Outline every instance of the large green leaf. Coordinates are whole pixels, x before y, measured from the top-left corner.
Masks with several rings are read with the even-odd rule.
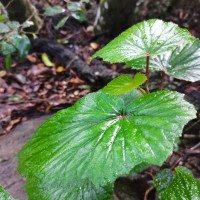
[[[14,200],[14,198],[12,198],[12,197],[9,193],[4,190],[2,186],[0,186],[0,200]]]
[[[90,181],[86,180],[81,180],[78,184],[75,182],[70,183],[72,184],[66,184],[63,180],[60,184],[56,185],[53,184],[53,188],[51,184],[47,181],[46,183],[44,179],[41,181],[40,179],[36,178],[29,178],[26,186],[26,190],[28,194],[29,198],[29,200],[46,200],[50,199],[54,200],[58,199],[59,200],[65,199],[70,200],[110,200],[112,196],[113,192],[113,185],[109,184],[108,186],[101,187],[97,190],[92,183]]]
[[[154,179],[154,185],[156,188],[158,193],[161,200],[199,200],[200,198],[200,181],[194,179],[194,178],[191,171],[184,167],[177,167],[175,170],[176,172],[174,176],[169,170],[165,170],[158,173]]]
[[[113,40],[102,49],[94,54],[92,58],[101,57],[105,61],[112,63],[120,62],[124,62],[129,65],[133,66],[132,61],[137,58],[141,58],[143,63],[143,59],[146,58],[147,52],[152,57],[162,54],[172,49],[191,42],[195,40],[187,30],[180,28],[175,24],[171,22],[163,22],[162,20],[154,19],[144,21],[133,26],[127,30],[123,32],[123,33]]]
[[[196,81],[200,80],[200,41],[196,40],[193,44],[189,44],[181,48],[177,48],[172,51],[173,52],[168,52],[168,53],[157,57],[150,60],[150,67],[157,70],[164,71],[170,76],[180,79],[193,82]]]
[[[103,91],[110,94],[119,95],[127,92],[132,90],[133,89],[137,88],[146,81],[146,77],[145,75],[141,73],[137,73],[133,78],[129,75],[128,74],[124,74],[116,78],[109,83],[108,84],[108,85],[104,87]]]
[[[108,184],[113,182],[118,176],[127,174],[132,170],[134,166],[144,163],[162,165],[164,161],[172,152],[175,140],[181,135],[183,127],[190,119],[195,118],[195,111],[192,105],[183,100],[183,95],[176,92],[165,91],[161,91],[139,97],[139,95],[131,101],[126,101],[120,96],[116,96],[102,92],[90,94],[80,100],[73,106],[67,109],[61,111],[47,121],[39,128],[34,136],[25,146],[19,154],[19,172],[28,179],[34,177],[39,180],[39,184],[46,185],[50,188],[59,188],[60,193],[67,193],[65,185],[73,183],[80,185],[84,179],[88,179],[97,189]],[[60,199],[58,195],[52,199]],[[41,192],[36,190],[35,192]]]

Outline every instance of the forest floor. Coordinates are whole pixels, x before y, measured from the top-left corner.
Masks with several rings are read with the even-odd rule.
[[[33,48],[24,61],[19,61],[16,56],[10,72],[6,72],[4,66],[4,57],[0,55],[0,138],[0,183],[16,197],[22,200],[26,199],[22,187],[24,180],[15,174],[17,165],[16,154],[31,136],[39,125],[52,114],[61,109],[66,108],[74,104],[79,98],[104,86],[111,77],[104,77],[105,73],[101,70],[108,70],[113,77],[122,73],[135,74],[135,70],[129,68],[123,65],[114,65],[104,64],[100,61],[95,61],[90,65],[90,56],[97,50],[110,40],[107,34],[94,35],[93,29],[94,11],[90,12],[95,5],[93,3],[87,11],[90,20],[86,22],[81,23],[71,18],[66,23],[60,30],[55,30],[55,25],[62,16],[48,17],[44,18],[45,24],[39,35],[40,38],[47,38],[49,43],[57,41],[58,45],[68,49],[70,53],[69,59],[65,66],[63,60],[51,59],[55,66],[51,67],[46,66],[41,58],[42,54],[38,49]],[[193,104],[200,111],[200,82],[191,83],[165,77],[164,87],[186,94],[186,99]],[[181,140],[180,149],[188,149],[196,145],[200,140],[200,113],[197,118],[191,122],[185,127],[183,136]],[[194,13],[192,9],[184,8],[175,14],[162,19],[171,20],[182,26],[189,27],[192,34],[199,36],[197,30],[200,30],[200,24],[198,28],[194,22],[193,15]],[[199,154],[187,154],[180,150],[178,153],[172,155],[171,160],[175,160],[181,157],[182,159],[180,163],[192,169],[195,176],[200,177],[200,163]],[[71,54],[77,56],[81,63],[92,68],[92,72],[96,79],[93,83],[89,78],[82,75],[77,71],[72,68],[74,61]],[[125,199],[123,195],[127,195],[129,199],[133,199],[134,190],[132,186],[135,180],[128,181],[127,187],[123,187],[121,192],[119,186],[117,186],[122,199]],[[150,89],[155,90],[158,86],[157,82],[160,78],[160,74],[152,72],[150,82]],[[44,6],[44,1],[38,1],[38,6]],[[52,3],[60,3],[60,1],[52,1]],[[142,16],[146,19],[150,16]],[[94,66],[104,66],[99,68]],[[152,167],[147,170],[151,171]],[[56,50],[53,54],[57,54]],[[121,184],[124,184],[123,179]]]

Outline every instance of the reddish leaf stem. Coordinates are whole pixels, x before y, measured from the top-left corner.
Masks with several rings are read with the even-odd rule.
[[[183,161],[186,154],[200,154],[200,151],[199,150],[195,150],[200,147],[200,142],[198,143],[194,146],[189,149],[186,149],[179,152],[181,155],[180,154],[181,157],[172,165],[171,170],[174,170],[176,166],[177,167],[181,161]]]

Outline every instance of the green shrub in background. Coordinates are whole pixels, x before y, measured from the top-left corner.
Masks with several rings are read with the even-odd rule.
[[[50,6],[45,8],[45,12],[44,15],[49,17],[56,16],[54,15],[65,13],[66,15],[59,21],[55,27],[57,30],[63,27],[64,25],[67,21],[70,16],[71,16],[81,22],[87,21],[84,13],[84,8],[83,3],[89,3],[90,0],[81,0],[77,2],[70,2],[67,4],[67,8],[64,8],[60,6]],[[68,14],[67,12],[68,10]]]
[[[120,176],[128,175],[132,172],[138,172],[153,164],[160,166],[171,155],[185,124],[196,117],[194,107],[183,99],[183,95],[175,91],[164,90],[153,92],[149,92],[148,81],[149,70],[156,70],[182,80],[193,81],[200,80],[200,42],[187,31],[174,24],[155,19],[151,19],[137,24],[124,32],[95,54],[93,58],[97,56],[110,63],[122,62],[135,69],[146,69],[146,75],[139,73],[133,78],[128,75],[121,75],[112,81],[100,91],[86,95],[71,107],[60,111],[43,124],[32,138],[19,153],[19,166],[18,170],[26,179],[26,190],[30,200],[108,200],[112,197],[114,181]],[[195,200],[200,199],[200,190],[199,181],[195,180],[190,171],[182,167],[177,167],[174,173],[169,170],[160,171],[154,178],[154,185],[161,200],[171,200],[188,199]],[[146,80],[146,91],[140,87]]]
[[[26,54],[27,55],[31,45],[30,42],[29,38],[27,37],[25,31],[24,33],[23,29],[28,27],[32,25],[32,22],[30,21],[26,21],[25,23],[21,24],[19,22],[15,21],[9,21],[8,17],[5,15],[1,15],[0,18],[0,48],[2,53],[5,57],[5,66],[7,71],[10,71],[12,60],[11,58],[13,53],[17,52],[19,57],[21,60],[25,58]]]

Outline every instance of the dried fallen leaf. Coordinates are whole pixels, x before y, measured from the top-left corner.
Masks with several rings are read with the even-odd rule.
[[[0,78],[4,78],[2,77],[6,76],[7,72],[3,70],[1,71],[0,72]]]
[[[45,109],[46,114],[47,113],[53,108],[53,105],[49,104],[51,105],[47,105],[49,106]]]
[[[76,84],[83,84],[85,82],[77,77],[75,78],[73,78],[69,80],[69,83]]]
[[[94,26],[91,25],[87,27],[87,31],[90,32],[94,32]]]
[[[54,67],[55,65],[56,64],[52,62],[49,57],[46,53],[42,53],[41,57],[44,64],[49,67]]]
[[[99,48],[99,44],[98,44],[95,42],[91,42],[90,45],[92,48],[93,49],[95,50]]]
[[[79,90],[76,90],[74,93],[75,96],[78,96],[80,92]]]
[[[32,63],[36,63],[37,62],[37,58],[35,56],[31,55],[27,55],[26,57],[28,61],[30,61]]]
[[[59,66],[56,70],[56,72],[60,73],[66,70],[65,69],[63,66]]]
[[[16,124],[20,123],[22,118],[20,116],[19,118],[12,120],[6,128],[6,132],[10,132],[10,131]]]

